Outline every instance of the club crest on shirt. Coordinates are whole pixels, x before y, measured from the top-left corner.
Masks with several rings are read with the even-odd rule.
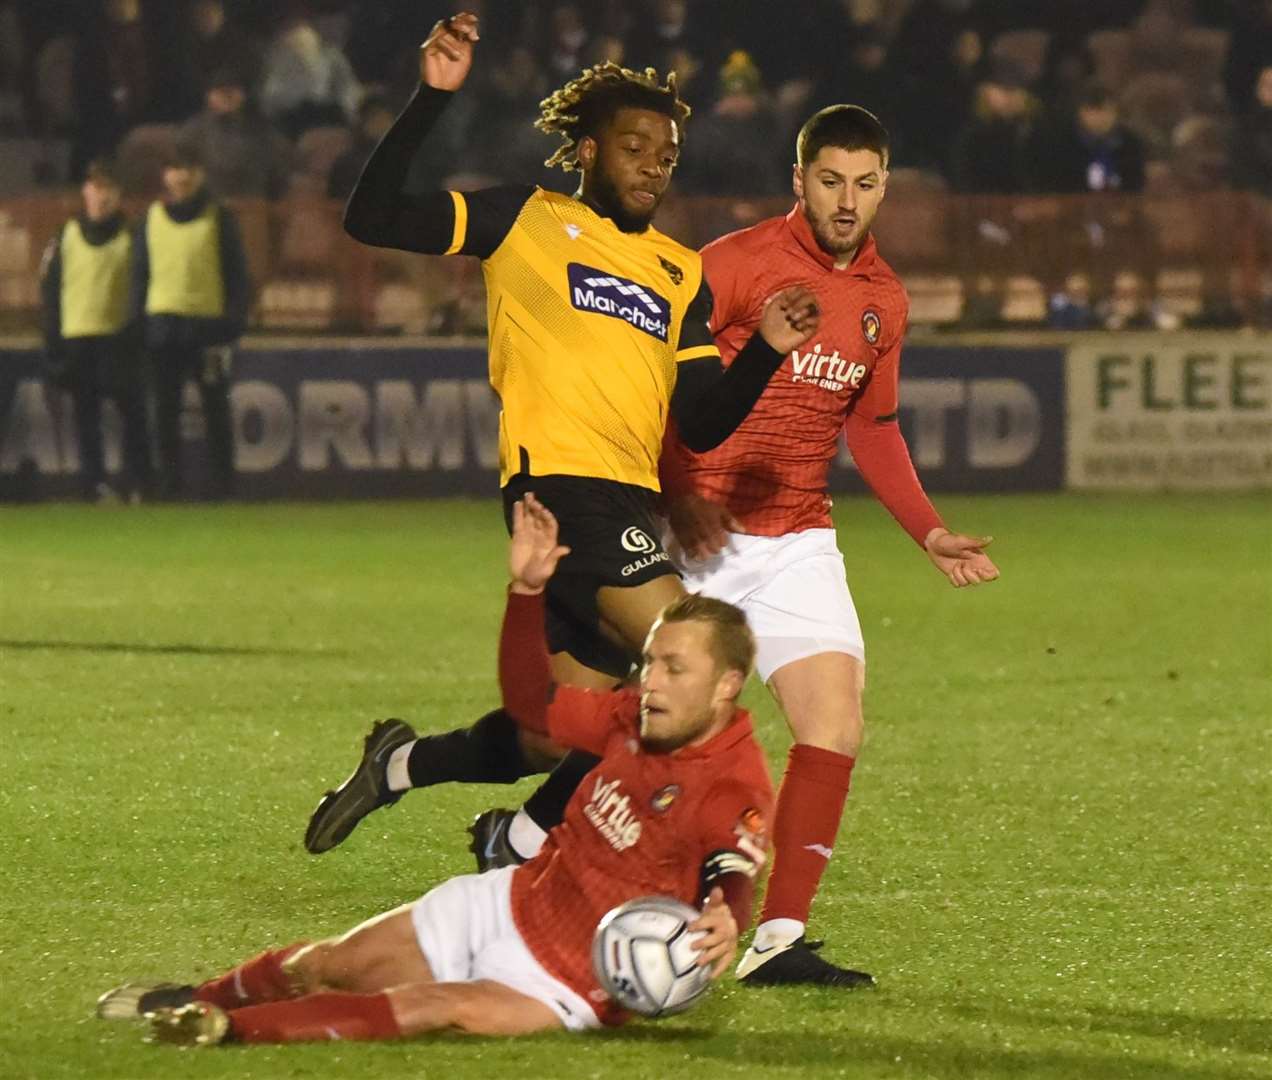
[[[667,273],[674,286],[682,283],[684,277],[684,273],[682,269],[664,257],[660,255],[659,260],[660,265]]]
[[[879,341],[882,327],[880,314],[874,308],[867,308],[862,314],[862,330],[864,338],[869,344],[874,345]]]
[[[673,783],[665,786],[656,791],[651,798],[651,807],[655,812],[662,813],[666,812],[681,792],[679,785]]]

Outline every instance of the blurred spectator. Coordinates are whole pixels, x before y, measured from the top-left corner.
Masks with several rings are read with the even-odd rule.
[[[72,169],[76,174],[83,174],[87,161],[111,153],[127,129],[151,117],[152,74],[151,56],[140,0],[102,0],[101,7],[81,24],[74,66],[75,133]]]
[[[690,9],[686,0],[653,0],[648,13],[636,22],[627,39],[628,51],[634,63],[642,66],[655,64],[673,49],[681,49],[698,54],[689,36],[690,26]]]
[[[532,50],[524,45],[516,45],[509,50],[500,66],[492,71],[484,86],[478,113],[473,122],[473,128],[486,134],[474,146],[462,151],[462,160],[490,174],[506,179],[530,180],[555,189],[561,187],[559,170],[546,170],[543,163],[550,152],[549,142],[532,126],[538,115],[538,104],[550,91],[547,76],[538,63]]]
[[[1133,271],[1122,271],[1115,276],[1111,295],[1108,300],[1099,306],[1100,318],[1105,329],[1117,331],[1130,330],[1174,329],[1179,327],[1179,319],[1163,311],[1154,304],[1142,277]]]
[[[1233,149],[1233,184],[1240,189],[1272,197],[1272,62],[1262,68],[1254,85],[1251,104],[1237,117],[1236,137]]]
[[[893,43],[895,55],[903,57],[907,66],[916,71],[934,71],[944,66],[952,43],[967,31],[974,31],[984,37],[986,16],[978,7],[976,0],[915,0],[902,20]]]
[[[151,468],[144,385],[141,373],[140,344],[130,325],[129,296],[132,238],[120,206],[119,182],[103,162],[92,163],[82,187],[82,212],[65,223],[47,246],[40,273],[46,349],[54,378],[72,393],[79,453],[82,494],[88,501],[115,502],[118,493],[107,482],[103,441],[102,405],[106,397],[114,400],[123,421],[125,481],[132,502],[150,490]]]
[[[627,0],[600,0],[593,5],[593,24],[601,35],[617,38],[625,43],[630,40],[638,22],[637,15],[642,14]]]
[[[917,89],[906,68],[892,62],[887,39],[878,26],[866,25],[852,30],[847,50],[846,62],[833,64],[815,84],[810,105],[814,108],[822,108],[834,103],[847,103],[862,106],[877,116],[889,130],[892,141],[891,154],[894,161],[913,164],[915,156],[911,151],[908,120],[919,108],[911,104]]]
[[[905,164],[944,172],[948,168],[955,137],[968,124],[975,92],[985,75],[985,52],[982,37],[977,30],[969,28],[961,31],[949,43],[939,62],[933,67],[916,72],[916,84],[907,98],[904,112],[894,121],[905,143]]]
[[[177,138],[185,145],[193,148],[206,164],[208,182],[213,192],[223,197],[279,197],[285,192],[293,154],[291,144],[250,104],[244,77],[233,67],[211,74],[206,95],[206,107],[182,126]]]
[[[1148,72],[1177,72],[1180,34],[1187,28],[1179,9],[1167,0],[1149,0],[1132,25],[1130,32],[1130,49],[1128,59],[1128,69],[1131,76]]]
[[[1213,117],[1197,115],[1186,118],[1172,131],[1170,170],[1171,180],[1185,190],[1228,188],[1232,182],[1229,152],[1231,135],[1227,121]]]
[[[549,22],[550,34],[548,43],[547,68],[553,78],[562,81],[575,77],[584,65],[585,46],[588,42],[588,31],[578,5],[571,3],[556,4],[551,13]]]
[[[1100,323],[1092,303],[1090,281],[1085,273],[1071,273],[1066,280],[1064,288],[1049,298],[1047,324],[1050,329],[1061,330],[1085,330],[1098,328]]]
[[[1144,186],[1144,148],[1138,137],[1120,121],[1117,102],[1104,86],[1091,82],[1081,92],[1075,114],[1060,120],[1048,129],[1039,129],[1032,155],[1035,190],[1054,193],[1076,193],[1088,191],[1139,192]]]
[[[696,100],[695,91],[699,75],[703,67],[701,60],[687,48],[680,46],[674,46],[662,52],[654,66],[664,76],[675,73],[680,96],[691,101]]]
[[[898,74],[889,62],[889,43],[879,29],[873,26],[858,28],[846,43],[844,62],[833,65],[815,84],[813,101],[818,109],[837,103],[848,103],[862,106],[881,118],[885,124],[896,126]]]
[[[203,108],[214,78],[221,77],[228,71],[233,71],[246,90],[255,87],[260,76],[261,56],[255,40],[227,19],[224,0],[194,0],[188,10],[180,42],[178,62],[184,82],[180,97],[182,117],[189,116]]]
[[[353,121],[361,94],[360,86],[348,61],[340,50],[323,39],[311,21],[299,16],[288,21],[271,46],[265,58],[262,91],[262,106],[267,116],[292,139],[310,128],[320,126],[342,126]]]
[[[16,3],[9,1],[0,3],[0,129],[18,133],[24,126],[22,96],[22,76],[27,60],[23,30]]]
[[[1240,114],[1248,109],[1252,93],[1263,69],[1272,59],[1272,0],[1235,0],[1233,6],[1237,14],[1233,28],[1225,66],[1225,82],[1229,100],[1234,112]]]
[[[684,191],[711,195],[750,196],[757,194],[776,194],[784,190],[783,178],[778,172],[775,151],[781,149],[776,118],[763,92],[759,71],[748,53],[738,50],[728,58],[719,75],[720,94],[716,104],[706,115],[696,116],[689,121],[682,167],[677,183]]]
[[[234,467],[229,391],[234,346],[246,326],[251,291],[239,224],[231,209],[214,201],[206,185],[206,172],[196,152],[179,144],[163,170],[163,199],[152,203],[134,241],[132,309],[144,322],[145,343],[150,354],[156,395],[156,415],[164,498],[178,497],[184,489],[181,418],[185,383],[195,379],[201,396],[212,475],[210,493],[213,498],[225,498],[232,490]]]
[[[346,200],[352,191],[368,158],[385,133],[389,130],[396,116],[395,111],[384,97],[370,94],[361,104],[352,144],[333,164],[327,178],[327,193],[330,198]]]
[[[1028,90],[1024,74],[1013,64],[1001,61],[996,63],[990,77],[977,88],[973,117],[956,136],[952,152],[951,183],[955,191],[977,194],[1008,194],[1026,191],[1029,185],[1030,169],[1029,157],[1040,105]]]
[[[613,62],[621,65],[625,63],[625,46],[622,39],[613,35],[601,35],[591,39],[585,48],[582,66],[589,67],[607,62]]]

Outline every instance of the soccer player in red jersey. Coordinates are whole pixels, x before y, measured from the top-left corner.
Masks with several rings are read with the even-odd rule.
[[[155,1039],[186,1045],[405,1037],[443,1029],[489,1035],[516,1035],[551,1029],[584,1030],[627,1019],[596,982],[590,961],[593,930],[607,910],[639,895],[660,894],[705,904],[697,922],[699,959],[718,978],[736,956],[738,927],[749,925],[754,879],[766,855],[763,822],[772,809],[772,787],[747,714],[735,705],[754,659],[754,642],[741,611],[719,600],[686,595],[665,608],[645,642],[639,690],[597,691],[552,684],[545,635],[544,587],[568,548],[559,545],[556,519],[529,493],[515,505],[509,562],[512,577],[500,646],[500,679],[506,710],[529,729],[601,756],[597,768],[585,777],[538,856],[523,865],[453,878],[417,901],[370,919],[339,938],[264,952],[220,977],[195,986],[128,984],[102,995],[97,1014],[112,1019],[148,1017]]]
[[[668,434],[662,476],[671,527],[670,551],[690,590],[730,601],[745,611],[758,643],[757,666],[788,721],[794,740],[779,794],[773,831],[774,863],[756,936],[737,969],[744,983],[802,982],[844,986],[869,985],[871,976],[829,964],[807,945],[804,935],[812,901],[833,849],[863,731],[864,646],[830,512],[826,477],[843,431],[857,468],[879,500],[956,588],[995,580],[999,571],[982,550],[989,541],[948,530],[922,490],[897,422],[899,360],[909,310],[905,289],[878,252],[870,228],[887,188],[888,135],[876,117],[860,107],[837,104],[812,116],[799,133],[793,184],[798,203],[788,214],[723,237],[701,252],[714,300],[711,328],[726,364],[751,334],[766,297],[796,281],[812,289],[823,316],[817,333],[790,353],[738,430],[714,450],[697,454]]]

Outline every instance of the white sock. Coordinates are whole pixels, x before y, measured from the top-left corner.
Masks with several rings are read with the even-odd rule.
[[[396,748],[391,754],[386,770],[386,776],[389,789],[395,792],[410,789],[412,785],[409,773],[408,762],[411,751],[417,740],[413,740]]]
[[[538,854],[548,834],[531,819],[524,809],[519,809],[509,826],[508,841],[513,850],[524,859],[529,859]]]
[[[753,941],[753,947],[761,951],[777,946],[786,946],[805,933],[806,925],[798,920],[786,918],[766,920],[758,926]]]

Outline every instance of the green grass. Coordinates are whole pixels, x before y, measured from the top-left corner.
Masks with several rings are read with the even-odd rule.
[[[299,837],[318,794],[348,771],[369,718],[399,714],[428,730],[468,723],[495,699],[494,648],[502,599],[503,529],[495,502],[109,510],[62,506],[0,510],[0,1016],[0,1076],[17,1078],[264,1077],[761,1077],[1272,1077],[1272,558],[1272,517],[1266,497],[1060,497],[943,498],[951,521],[994,532],[1003,581],[968,593],[948,589],[879,508],[864,498],[839,501],[841,537],[871,656],[867,745],[813,924],[832,957],[878,973],[878,993],[722,988],[688,1016],[602,1036],[231,1049],[187,1054],[143,1045],[135,1028],[92,1019],[95,995],[124,978],[208,975],[267,945],[338,931],[469,867],[462,830],[470,814],[526,790],[449,787],[413,795],[321,860],[304,855]],[[788,738],[761,687],[747,691],[778,775]]]

